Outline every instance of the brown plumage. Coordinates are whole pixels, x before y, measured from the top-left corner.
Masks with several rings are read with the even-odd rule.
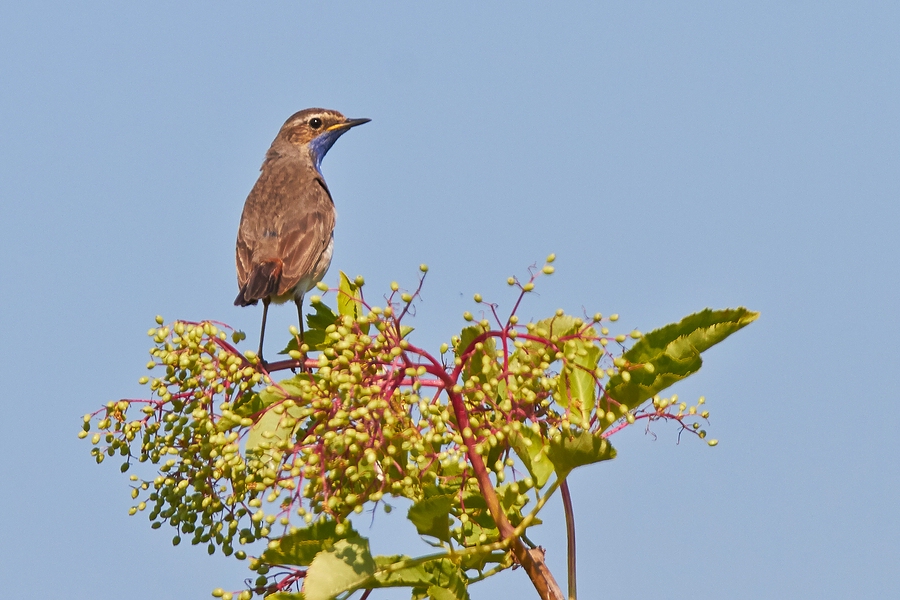
[[[281,303],[292,299],[297,306],[302,333],[302,300],[304,294],[323,278],[331,263],[336,213],[331,195],[319,169],[321,160],[339,136],[352,127],[365,123],[369,119],[348,119],[336,111],[312,108],[297,112],[285,122],[268,151],[258,179],[245,202],[236,243],[236,263],[239,292],[234,305],[245,306],[263,301],[263,318],[260,336],[259,355],[261,359],[268,306],[270,302]]]

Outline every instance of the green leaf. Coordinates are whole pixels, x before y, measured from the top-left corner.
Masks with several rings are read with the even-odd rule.
[[[572,335],[578,331],[576,322],[576,318],[568,315],[556,316],[541,320],[535,323],[535,333],[543,337],[549,338],[553,336],[562,337]]]
[[[409,560],[408,556],[379,556],[374,558],[378,568],[375,577],[376,584],[367,583],[366,586],[383,588],[390,587],[413,587],[413,598],[423,598],[435,591],[451,592],[451,596],[431,596],[438,598],[448,598],[452,600],[468,600],[467,590],[468,579],[453,560],[441,557],[411,566],[395,570],[396,564]]]
[[[337,321],[338,317],[331,308],[322,302],[313,305],[314,313],[308,313],[306,316],[306,327],[303,333],[303,340],[312,350],[322,350],[327,346],[326,342],[327,338],[325,330]],[[293,337],[288,344],[279,354],[284,355],[288,354],[291,350],[299,350],[296,337]]]
[[[581,466],[615,458],[617,452],[608,441],[599,436],[588,431],[581,431],[568,435],[564,434],[550,442],[547,454],[554,466],[559,478],[564,478],[574,469]]]
[[[467,600],[469,597],[465,587],[456,586],[452,589],[438,587],[433,585],[428,588],[427,593],[430,600]]]
[[[543,488],[550,476],[554,470],[554,465],[547,455],[548,443],[540,434],[535,432],[530,427],[523,427],[518,431],[514,430],[508,435],[512,448],[525,465],[538,489]]]
[[[432,580],[431,574],[426,568],[425,564],[419,564],[395,570],[387,570],[387,568],[410,559],[410,557],[402,555],[395,555],[391,556],[376,556],[375,561],[378,569],[375,576],[376,582],[375,587],[423,587],[431,584]]]
[[[514,527],[519,525],[523,521],[522,510],[529,502],[529,495],[519,493],[518,487],[511,482],[507,482],[500,485],[496,489],[501,508],[510,522]],[[541,524],[542,520],[535,518],[532,522],[530,526],[535,526]]]
[[[450,542],[449,526],[450,522],[450,510],[453,504],[453,497],[448,495],[441,495],[428,498],[420,501],[411,506],[408,512],[407,517],[415,526],[419,534],[433,537],[445,542]]]
[[[338,299],[338,310],[340,315],[344,316],[348,316],[357,322],[363,334],[367,334],[369,330],[369,322],[364,320],[361,323],[360,319],[363,315],[362,295],[359,286],[352,282],[342,270],[340,276]]]
[[[296,405],[286,409],[280,414],[272,409],[266,410],[253,425],[247,436],[246,446],[247,452],[256,450],[263,444],[271,444],[289,439],[296,426],[296,423],[288,427],[284,425],[284,417],[291,417],[296,420],[300,418],[302,410]],[[274,386],[270,386],[259,393],[263,406],[268,407],[287,397],[285,393]]]
[[[557,403],[568,411],[569,420],[574,424],[585,428],[589,422],[596,404],[597,392],[597,384],[594,373],[598,365],[601,350],[599,346],[583,340],[573,340],[569,342],[575,346],[574,358],[566,361],[557,379],[558,383],[555,398]]]
[[[329,326],[336,323],[338,319],[338,315],[328,306],[322,302],[314,304],[315,313],[310,313],[306,315],[307,331],[324,331]]]
[[[332,520],[316,522],[310,526],[298,530],[279,539],[277,546],[268,548],[260,556],[261,561],[268,564],[279,565],[309,566],[318,553],[333,548],[336,542],[343,539],[360,538],[359,534],[348,524],[344,525],[345,531],[339,535],[336,531],[337,523]]]
[[[304,594],[295,592],[294,593],[286,592],[275,592],[277,593],[266,595],[264,600],[305,600]]]
[[[735,309],[713,310],[709,309],[690,315],[677,323],[670,324],[646,334],[622,357],[634,365],[649,364],[653,366],[651,371],[641,368],[629,369],[630,381],[625,381],[620,374],[614,375],[607,384],[606,392],[611,398],[633,409],[656,394],[697,371],[703,365],[699,354],[757,319],[759,314],[742,307]]]
[[[499,530],[487,507],[486,501],[482,493],[477,489],[473,491],[467,490],[462,493],[462,504],[465,508],[465,512],[468,516],[471,527],[470,533],[463,536],[464,545],[468,547],[492,543],[500,539]]]
[[[338,311],[340,315],[349,317],[355,320],[359,317],[360,311],[360,307],[359,300],[361,300],[358,287],[349,278],[342,270],[339,274],[339,291],[337,299]]]
[[[499,373],[500,367],[496,357],[496,348],[494,338],[483,339],[481,350],[470,348],[475,340],[485,331],[479,326],[470,326],[463,329],[460,334],[460,342],[456,349],[456,355],[461,356],[470,350],[474,350],[466,361],[463,371],[463,378],[467,380],[472,377],[483,384]]]
[[[436,580],[427,589],[427,593],[432,600],[469,600],[469,596],[467,590],[468,579],[462,571],[451,560],[443,560],[430,563],[435,567],[433,571]]]
[[[460,340],[458,345],[455,349],[456,356],[459,357],[468,350],[474,340],[483,333],[483,331],[480,326],[470,326],[463,329],[460,334]]]
[[[323,303],[320,302],[314,305],[315,313],[306,315],[307,321],[307,327],[305,331],[303,340],[311,349],[322,350],[327,346],[327,338],[325,330],[331,325],[335,324],[338,319],[338,315],[334,313],[332,309]]]
[[[369,551],[368,541],[360,536],[336,541],[332,549],[318,553],[309,568],[304,581],[305,600],[331,600],[338,594],[358,589],[375,576],[376,564]]]

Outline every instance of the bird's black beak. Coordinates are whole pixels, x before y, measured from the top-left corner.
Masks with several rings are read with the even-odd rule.
[[[326,129],[326,131],[344,131],[350,128],[367,123],[372,119],[364,118],[358,118],[356,119],[348,119],[341,123],[334,124]]]

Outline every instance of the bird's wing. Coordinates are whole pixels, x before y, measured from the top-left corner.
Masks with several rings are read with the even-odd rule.
[[[236,267],[238,283],[239,288],[243,288],[247,283],[253,268],[252,261],[252,251],[243,227],[239,229],[236,245]]]
[[[284,264],[281,280],[279,284],[278,295],[285,294],[303,279],[313,277],[308,286],[314,284],[324,273],[316,272],[320,268],[320,261],[330,244],[335,223],[335,211],[329,191],[321,178],[316,177],[314,181],[302,188],[297,198],[293,200],[287,208],[279,238],[279,254]]]

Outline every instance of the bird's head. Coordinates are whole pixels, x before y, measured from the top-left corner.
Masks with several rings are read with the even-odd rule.
[[[322,159],[338,138],[350,128],[369,122],[368,118],[351,119],[334,110],[315,108],[309,108],[296,113],[289,118],[282,127],[276,139],[276,143],[281,142],[298,149],[307,148],[317,170],[319,169]]]

